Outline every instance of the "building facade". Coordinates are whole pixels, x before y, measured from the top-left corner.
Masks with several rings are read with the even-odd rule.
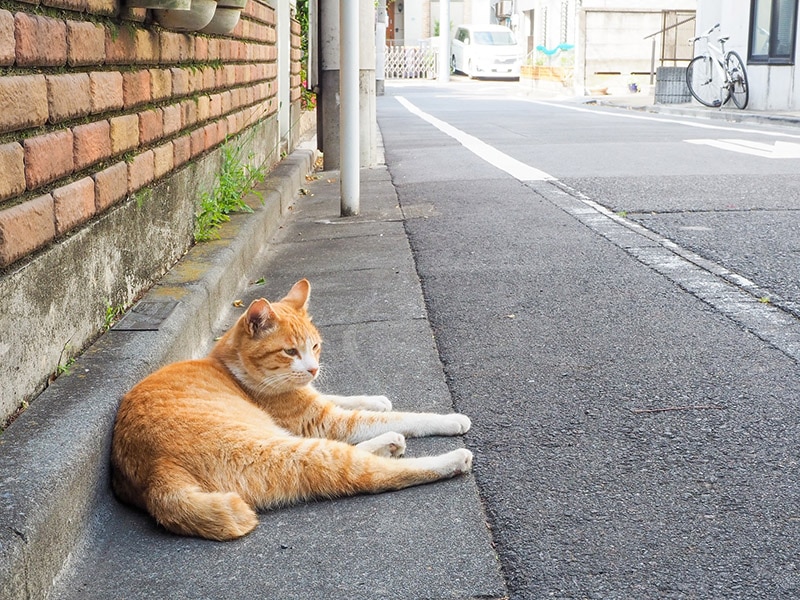
[[[798,0],[697,0],[697,32],[703,33],[716,24],[720,24],[719,35],[730,36],[725,49],[736,51],[745,61],[748,75],[750,97],[748,108],[759,110],[800,110],[800,83],[797,72],[798,51],[796,37],[798,21]]]

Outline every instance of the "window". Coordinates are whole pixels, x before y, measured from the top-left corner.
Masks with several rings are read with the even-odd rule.
[[[749,52],[749,63],[782,64],[789,65],[794,64],[798,0],[752,0]]]

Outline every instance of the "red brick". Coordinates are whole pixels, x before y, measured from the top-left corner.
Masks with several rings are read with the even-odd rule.
[[[87,12],[93,15],[105,15],[112,16],[117,14],[119,4],[118,0],[87,0]]]
[[[221,70],[221,78],[220,87],[230,87],[236,84],[236,73],[237,65],[225,65]]]
[[[204,61],[208,59],[208,38],[198,37],[195,38],[195,42],[194,59],[198,61]]]
[[[120,109],[124,107],[123,84],[123,77],[121,73],[114,71],[103,72],[97,71],[89,74],[90,80],[91,108],[94,114]]]
[[[135,61],[140,64],[151,64],[158,63],[160,58],[160,49],[159,44],[160,38],[158,33],[152,30],[146,29],[137,29],[134,38],[134,53]]]
[[[52,197],[48,194],[0,212],[0,266],[6,266],[52,241],[55,236],[55,223],[53,201]]]
[[[206,91],[211,90],[217,87],[217,69],[208,66],[199,71],[201,80],[200,87],[197,91]]]
[[[91,123],[74,127],[73,132],[74,167],[76,171],[80,170],[90,165],[94,164],[111,156],[110,124],[106,119]]]
[[[219,117],[222,113],[222,94],[214,94],[209,96],[210,100],[210,109],[209,114],[211,118]]]
[[[137,114],[132,115],[127,115],[111,118],[109,121],[110,125],[111,147],[113,156],[128,151],[138,146],[139,142],[139,119]]]
[[[110,167],[96,173],[93,176],[95,184],[95,199],[96,211],[98,214],[104,211],[109,207],[126,197],[128,192],[128,165],[124,162],[119,162]]]
[[[163,30],[160,33],[160,59],[162,63],[182,63],[191,59],[191,39],[188,34]]]
[[[193,131],[190,138],[191,144],[191,156],[193,157],[197,156],[205,151],[205,133],[204,128],[200,128]]]
[[[179,68],[171,68],[172,80],[172,89],[173,96],[183,96],[189,94],[189,75],[187,70]]]
[[[149,70],[139,70],[137,71],[128,71],[123,73],[123,100],[124,108],[128,108],[151,101],[152,97],[151,90],[151,76]]]
[[[50,123],[57,123],[67,119],[84,116],[90,114],[91,110],[90,79],[88,74],[84,73],[57,75],[46,75],[48,91],[49,119]]]
[[[95,214],[95,193],[94,180],[90,177],[87,177],[57,189],[52,192],[54,206],[56,235],[61,235],[78,225],[87,221]]]
[[[66,64],[67,58],[66,23],[61,20],[19,12],[15,14],[16,64],[21,67],[26,66],[61,66]]]
[[[207,120],[210,116],[210,96],[201,96],[197,98],[197,122],[202,122]]]
[[[226,120],[226,125],[227,135],[233,135],[238,132],[238,124],[237,117],[235,114],[231,114],[226,117],[225,122]]]
[[[172,94],[172,75],[169,69],[151,69],[150,72],[151,90],[152,100],[157,101],[169,98]]]
[[[134,7],[124,6],[120,13],[120,18],[126,21],[131,21],[139,23],[143,23],[146,19],[147,15],[147,8],[138,8]]]
[[[217,38],[207,38],[208,52],[208,57],[207,57],[209,61],[219,60],[220,56],[220,40]]]
[[[203,72],[199,70],[191,70],[188,75],[188,85],[190,93],[198,92],[203,90],[204,85],[204,81]]]
[[[154,154],[153,150],[149,150],[136,156],[128,165],[128,193],[133,193],[150,183],[155,179],[155,169]]]
[[[73,151],[73,135],[71,130],[63,130],[26,139],[24,143],[26,182],[27,190],[33,190],[45,184],[70,174],[74,170]]]
[[[231,92],[227,90],[220,94],[221,98],[221,114],[225,114],[229,113],[232,109]]]
[[[23,193],[26,187],[24,169],[24,152],[22,146],[18,143],[14,142],[9,144],[0,145],[0,200],[19,195]]]
[[[174,160],[174,168],[178,168],[189,160],[192,154],[191,147],[191,138],[187,134],[173,140]]]
[[[14,17],[8,10],[0,10],[0,66],[9,66],[13,64],[15,60],[15,48]]]
[[[48,115],[47,86],[45,77],[41,75],[25,75],[27,76],[0,77],[0,128],[0,132],[13,131],[41,126],[47,121]]]
[[[150,110],[139,113],[139,143],[142,145],[147,145],[163,136],[164,132],[163,118],[163,114],[160,108]]]
[[[89,22],[66,21],[67,45],[67,61],[70,66],[98,65],[103,63],[105,59],[105,31],[102,26]]]
[[[153,149],[154,157],[154,175],[155,179],[159,179],[174,169],[174,150],[172,142],[168,142]]]
[[[183,122],[182,117],[182,106],[190,102],[193,106],[195,101],[187,100],[180,104],[174,104],[163,108],[163,133],[166,137],[179,131],[183,128],[191,125]]]
[[[218,135],[219,131],[216,121],[208,124],[203,128],[204,132],[204,150],[208,150],[212,148],[217,145],[218,141]]]
[[[132,27],[124,26],[117,26],[113,28],[106,28],[105,35],[105,60],[106,64],[129,64],[135,62],[135,32]]]
[[[76,12],[82,12],[86,10],[88,6],[88,0],[41,0],[41,5],[59,9],[70,10]]]

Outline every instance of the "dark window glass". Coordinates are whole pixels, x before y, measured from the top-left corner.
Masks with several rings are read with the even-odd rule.
[[[797,17],[798,0],[752,0],[751,11],[751,24],[749,50],[749,62],[753,63],[776,64],[794,64]]]

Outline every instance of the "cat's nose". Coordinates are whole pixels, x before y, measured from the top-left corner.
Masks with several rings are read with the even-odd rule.
[[[319,367],[311,367],[313,368],[308,368],[307,371],[313,376],[311,377],[316,377],[317,374],[319,369],[317,368]]]

